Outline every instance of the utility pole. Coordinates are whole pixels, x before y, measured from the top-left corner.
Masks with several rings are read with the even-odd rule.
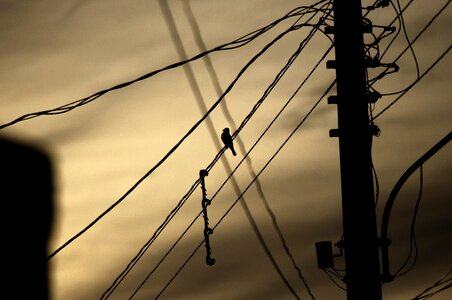
[[[330,136],[339,138],[340,165],[344,239],[341,246],[344,250],[346,271],[345,280],[348,300],[382,300],[380,270],[373,183],[372,163],[371,159],[372,127],[370,123],[368,111],[369,96],[366,86],[364,46],[363,35],[363,21],[361,7],[361,0],[333,0],[334,24],[335,61],[328,62],[328,68],[336,68],[337,84],[337,96],[330,97],[329,103],[337,104],[338,116],[338,129],[330,130]]]

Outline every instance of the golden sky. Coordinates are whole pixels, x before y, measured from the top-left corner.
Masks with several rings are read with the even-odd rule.
[[[80,99],[180,61],[158,1],[82,0],[60,1],[53,0],[27,1],[0,0],[0,69],[1,100],[0,123],[5,124],[27,113],[51,109]],[[164,71],[121,89],[112,91],[85,105],[63,114],[35,118],[1,129],[1,133],[40,145],[51,155],[56,175],[56,213],[50,249],[54,250],[76,234],[119,199],[162,158],[202,116],[182,67]],[[218,152],[204,121],[165,162],[101,220],[50,260],[52,300],[99,299],[162,223]],[[262,189],[290,249],[316,299],[345,299],[345,295],[316,265],[314,242],[324,240],[339,241],[342,233],[342,223],[338,141],[328,136],[328,130],[337,127],[337,110],[324,99],[259,177]],[[206,248],[202,246],[162,294],[160,299],[293,299],[292,295],[273,267],[260,244],[241,205],[237,204],[215,230],[210,239],[215,266],[205,265]],[[452,129],[452,114],[450,74],[451,59],[448,53],[426,76],[375,121],[382,133],[373,140],[373,159],[379,184],[377,222],[379,226],[384,205],[394,185],[407,168]],[[411,272],[382,287],[385,300],[411,299],[452,269],[451,202],[452,148],[449,144],[425,164],[423,170],[423,192],[416,224],[416,239],[419,251],[416,266]],[[310,5],[315,1],[273,0],[191,0],[190,4],[208,49],[227,43],[269,24],[300,5]],[[307,27],[289,33],[255,61],[238,80],[224,100],[236,126],[240,124],[311,29]],[[312,39],[239,134],[248,151],[332,43],[319,31]],[[335,71],[326,69],[324,61],[250,154],[255,174],[262,169],[335,78]],[[201,210],[201,191],[198,187],[109,299],[128,299]],[[410,223],[419,189],[419,173],[415,173],[403,188],[396,202],[390,219],[391,263],[393,270],[401,265],[409,250]],[[203,220],[199,218],[132,299],[154,299],[203,239]],[[252,185],[245,195],[245,200],[268,246],[285,276],[302,300],[310,297],[286,254],[256,187]],[[224,91],[251,58],[297,19],[292,18],[281,23],[243,47],[211,53],[210,57]],[[451,9],[448,5],[413,45],[421,74],[450,47]],[[408,37],[412,40],[450,0],[414,0],[403,14]],[[388,75],[373,86],[382,94],[400,91],[416,80],[416,68],[412,53],[407,51],[398,61],[399,72]],[[181,0],[168,1],[188,58],[200,53]],[[229,181],[208,207],[209,221],[213,227],[238,197]],[[218,98],[204,62],[200,59],[191,64],[206,106],[211,107]],[[401,32],[390,45],[392,35],[381,41],[381,53],[389,46],[381,61],[390,64],[407,46],[405,35]],[[207,196],[211,197],[228,177],[220,160],[206,178]],[[372,12],[367,16],[376,25],[388,25],[397,15],[390,5]],[[220,105],[209,115],[219,137],[223,128],[233,126],[225,115],[225,107]],[[235,174],[240,189],[244,190],[252,180],[247,164],[243,163]],[[396,99],[397,95],[387,95],[375,104],[374,116]],[[233,169],[244,156],[236,143],[238,156],[224,153]],[[434,299],[450,299],[452,294],[449,289]],[[343,258],[334,258],[338,267],[343,267]],[[370,78],[381,70],[369,70]],[[363,1],[363,6],[371,5],[374,1]],[[326,59],[335,59],[333,50]],[[410,1],[400,0],[403,8]]]

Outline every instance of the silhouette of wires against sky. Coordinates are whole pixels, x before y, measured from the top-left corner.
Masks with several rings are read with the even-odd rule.
[[[331,48],[327,50],[327,51],[316,65],[315,67],[295,91],[278,113],[273,119],[271,123],[267,127],[249,150],[229,176],[222,184],[210,199],[213,200],[227,183],[229,179],[236,171],[246,159],[267,132],[282,113],[288,105],[298,93],[318,66],[324,59]],[[195,222],[201,215],[202,212],[199,212],[198,214],[183,233],[180,236],[173,245],[149,274],[140,286],[139,289],[146,281],[155,271],[158,267],[174,248]],[[305,118],[307,118],[328,92],[331,90],[335,83],[335,81],[333,81],[324,94],[318,101],[315,105],[313,109],[307,114]],[[254,181],[258,179],[257,175],[253,177]],[[214,164],[212,161],[208,168]],[[143,246],[142,251],[145,251]],[[303,118],[302,124],[305,120]],[[152,236],[155,237],[156,233]],[[254,183],[252,181],[250,185]],[[237,203],[236,201],[234,205]]]
[[[286,20],[292,18],[308,13],[313,13],[320,10],[314,6],[329,0],[322,0],[315,4],[310,6],[301,6],[294,9],[282,17],[267,25],[243,36],[233,41],[221,45],[199,54],[187,60],[178,62],[157,70],[155,70],[140,76],[138,78],[125,82],[121,83],[110,88],[99,91],[89,96],[63,105],[52,109],[29,113],[21,116],[7,123],[0,125],[0,129],[16,124],[16,123],[28,120],[41,116],[63,114],[81,106],[85,105],[101,97],[110,92],[124,88],[136,83],[150,78],[162,72],[179,67],[185,64],[199,59],[211,53],[222,51],[231,50],[243,47],[253,41],[260,36],[273,28],[277,25]]]
[[[159,167],[163,164],[170,155],[174,153],[177,149],[205,120],[231,90],[248,68],[250,66],[272,46],[287,34],[298,30],[306,26],[311,27],[319,26],[316,24],[303,24],[301,25],[291,26],[281,33],[279,35],[266,45],[241,69],[235,79],[230,84],[219,99],[212,105],[204,116],[199,119],[177,143],[169,151],[166,155],[143,176],[121,197],[83,229],[50,254],[47,259],[50,259],[60,251],[66,247],[95,224],[120,203],[148,177]],[[313,6],[308,7],[304,7],[293,10],[283,18],[279,19],[262,29],[255,31],[250,35],[254,38],[258,36],[256,32],[260,34],[268,30],[284,19],[306,13],[314,13],[319,10]],[[96,93],[96,98],[101,96],[109,91],[125,87],[140,80],[143,80],[164,70],[181,66],[189,61],[183,61],[162,69],[147,74],[134,81],[130,81],[124,84],[118,85],[113,88]],[[226,49],[237,43],[242,43],[243,39],[251,41],[252,39],[247,35],[233,42],[226,44],[228,46],[220,46],[213,49]],[[213,50],[199,54],[190,60],[198,59],[207,54],[213,52]],[[318,3],[322,3],[326,1],[321,1]],[[82,102],[85,104],[89,102]]]
[[[413,40],[412,42],[408,41],[409,45],[408,46],[400,55],[395,61],[394,64],[408,49],[412,49],[412,45],[418,38],[427,28],[434,20],[444,9],[446,7],[443,7],[438,13],[418,35]],[[429,71],[437,64],[433,64],[425,73],[419,76],[419,74],[417,80],[411,86],[411,87],[406,88],[399,97],[398,99],[399,99],[416,83]],[[134,187],[119,200],[121,201],[137,186],[141,183],[141,181],[145,179],[146,177],[150,175],[150,173],[147,173]],[[228,91],[227,89],[226,92],[222,92],[220,96],[219,95],[219,100],[223,99],[227,93]],[[203,57],[205,60],[209,57],[206,55],[213,51],[209,50],[211,51],[202,51],[202,53],[206,53]],[[200,182],[196,182],[192,187],[190,190],[192,193]],[[414,1],[410,1],[401,12],[402,12]],[[179,210],[181,206],[177,206],[179,207],[172,211],[175,213]],[[447,52],[441,56],[439,60],[438,59],[436,63],[445,56]],[[188,62],[191,60],[181,60],[184,62]],[[220,101],[222,105],[225,104],[225,103],[226,102]],[[195,56],[196,58],[197,59],[201,57],[201,56],[197,55],[199,56]],[[292,30],[295,30],[300,28],[295,28],[294,26]],[[171,220],[171,217],[166,219],[167,221]],[[309,13],[313,13],[315,11],[309,11]],[[208,117],[208,113],[204,115],[207,116],[205,119]],[[234,83],[235,82],[233,82],[230,87],[231,88]],[[186,195],[191,195],[191,193],[190,192]],[[233,135],[237,138],[237,134]],[[165,225],[164,226],[159,228],[163,229]],[[177,66],[181,66],[184,64],[181,64]],[[239,76],[235,79],[239,79],[237,78],[240,77],[240,73]],[[201,121],[197,124],[199,125],[202,121]],[[167,225],[166,221],[163,223]],[[187,197],[186,196],[185,200],[189,198]],[[301,17],[301,14],[297,15]],[[275,40],[272,42],[276,42],[276,38]],[[377,115],[374,119],[378,117],[378,115]],[[264,52],[266,51],[262,51],[261,54]],[[97,219],[96,223],[99,220]],[[168,154],[170,155],[172,152]],[[115,204],[115,205],[119,203],[119,202]],[[174,214],[170,214],[170,216],[172,215]],[[156,232],[160,232],[162,231],[158,231]],[[249,66],[249,65],[250,64],[246,65]],[[238,133],[237,130],[236,133]],[[158,236],[158,235],[159,234],[155,235]],[[170,65],[173,66],[175,65]]]
[[[56,108],[24,115],[8,123],[0,125],[0,129],[41,116],[63,114],[98,99],[107,93],[127,87],[137,82],[148,79],[164,71],[180,67],[190,70],[189,63],[202,58],[204,61],[218,95],[218,99],[208,110],[203,100],[200,89],[191,84],[192,88],[199,104],[202,116],[167,154],[114,203],[87,226],[51,254],[47,259],[50,259],[70,244],[94,225],[120,203],[174,153],[178,148],[202,123],[211,124],[213,128],[209,115],[219,105],[234,132],[233,137],[237,142],[244,156],[241,161],[233,171],[222,154],[226,150],[220,146],[215,130],[209,131],[216,146],[218,153],[207,169],[212,169],[217,162],[221,159],[229,176],[214,196],[218,194],[219,190],[228,182],[232,183],[234,187],[239,187],[234,178],[234,173],[243,162],[247,162],[252,181],[243,192],[239,189],[235,189],[238,198],[231,207],[215,226],[217,227],[239,200],[246,210],[246,203],[243,199],[244,195],[252,184],[256,185],[258,192],[286,251],[310,295],[314,299],[308,285],[304,280],[300,269],[296,264],[285,241],[284,237],[278,225],[276,217],[268,203],[259,181],[259,176],[291,137],[293,132],[259,173],[254,172],[249,154],[285,108],[301,87],[308,79],[332,48],[328,49],[326,53],[249,151],[246,150],[239,134],[244,127],[293,62],[299,55],[306,44],[301,43],[299,49],[294,53],[285,66],[278,74],[248,115],[243,120],[238,130],[233,119],[227,108],[225,98],[245,71],[272,46],[289,33],[296,31],[304,27],[312,27],[314,32],[320,29],[319,24],[302,24],[294,23],[269,43],[248,62],[240,71],[237,76],[223,92],[209,57],[209,53],[236,49],[247,45],[286,20],[315,14],[321,12],[325,14],[329,12],[326,8],[330,1],[323,0],[309,7],[298,7],[279,19],[230,43],[224,44],[209,50],[205,46],[197,23],[191,23],[194,36],[200,50],[200,54],[188,59],[186,54],[182,55],[179,62],[141,76],[136,79],[122,83],[108,89],[100,91],[92,95]],[[448,55],[451,45],[421,74],[416,54],[413,48],[414,43],[445,10],[452,0],[447,1],[418,34],[411,41],[407,34],[403,17],[403,13],[414,0],[410,0],[402,10],[399,1],[395,3],[389,1],[396,14],[396,18],[399,22],[398,31],[381,55],[380,49],[376,49],[379,60],[392,48],[393,42],[399,34],[403,33],[408,45],[391,64],[395,64],[408,50],[413,57],[416,69],[416,79],[406,87],[399,91],[383,93],[382,96],[399,96],[375,116],[372,116],[371,121],[376,119],[398,101],[413,87],[418,83]],[[199,185],[198,179],[191,187],[154,233],[150,239],[102,297],[108,298],[114,290],[152,244],[173,218]],[[265,250],[265,241],[259,237],[259,230],[255,222],[254,229],[266,253],[288,288],[296,299],[297,294],[283,275],[269,249]],[[201,214],[201,211],[134,293],[133,297],[182,238]],[[392,68],[387,69],[369,81],[369,88],[386,76],[394,72]],[[161,295],[190,260],[203,243],[203,241],[166,285],[157,297]],[[423,297],[414,299],[424,299],[433,292],[431,287],[422,293]],[[191,12],[188,1],[182,2],[187,12]],[[318,102],[295,130],[295,132],[317,106]],[[253,225],[252,216],[248,208],[248,218]],[[194,76],[193,71],[187,71],[187,77]],[[334,81],[324,94],[329,92],[334,84]],[[384,1],[376,1],[375,6]],[[381,36],[374,41],[383,40]],[[401,276],[406,272],[398,272]],[[192,21],[196,19],[192,15]],[[439,285],[445,285],[442,281]]]
[[[213,228],[216,229],[219,225],[231,211],[241,198],[248,190],[252,186],[254,182],[263,172],[280,152],[287,143],[298,130],[311,115],[321,102],[330,92],[334,85],[335,85],[336,81],[333,81],[331,85],[327,88],[323,94],[293,130],[261,169],[247,186],[239,197],[238,196],[231,206],[219,220]],[[164,287],[160,292],[154,299],[158,299],[183,269],[193,257],[198,250],[203,245],[204,241],[201,241],[199,244],[190,255]],[[262,136],[261,136],[252,147],[247,154],[248,155]],[[213,199],[219,191],[219,189],[212,198]],[[220,188],[226,184],[227,179]],[[135,295],[138,290],[133,294]],[[241,163],[245,159],[242,159]],[[265,134],[265,130],[263,134]],[[138,287],[141,288],[142,286]]]
[[[450,4],[451,0],[448,0],[419,31],[417,35],[411,40],[409,38],[407,34],[403,18],[403,14],[408,7],[412,4],[414,0],[410,0],[402,9],[397,0],[397,7],[391,2],[397,17],[385,27],[379,37],[373,35],[374,39],[372,43],[366,45],[366,53],[369,55],[374,47],[377,54],[372,58],[380,61],[384,55],[388,52],[400,31],[403,30],[405,38],[408,44],[392,62],[388,64],[382,64],[387,69],[374,78],[368,81],[368,88],[376,92],[372,86],[378,81],[384,78],[385,76],[395,72],[394,70],[389,71],[404,54],[409,50],[413,57],[416,71],[416,79],[403,89],[397,92],[394,92],[381,94],[377,92],[380,96],[386,96],[397,95],[399,96],[395,99],[375,116],[372,115],[375,108],[375,104],[369,104],[370,119],[371,123],[390,108],[398,101],[440,62],[448,53],[451,47],[450,45],[421,75],[419,68],[418,59],[414,50],[413,45],[419,38],[438,18]],[[423,177],[421,172],[420,190],[414,211],[410,232],[410,250],[405,261],[397,271],[395,276],[401,276],[409,272],[415,265],[417,257],[417,246],[414,228],[419,203],[421,198],[422,192]],[[378,44],[384,38],[390,36],[384,32],[390,30],[390,26],[399,19],[399,31],[392,39],[386,49],[381,56]],[[326,274],[335,285],[344,290],[337,280],[343,281],[342,275],[336,272],[329,270],[324,270]],[[379,191],[377,175],[374,168],[374,174],[376,179],[375,183],[377,187],[375,196],[377,200]],[[370,20],[366,19],[368,23],[372,24]],[[411,258],[413,261],[408,265]],[[407,267],[406,271],[401,271]],[[368,15],[365,13],[364,18]]]
[[[452,270],[449,270],[446,274],[431,286],[422,291],[422,292],[412,299],[413,300],[418,300],[427,299],[432,297],[450,288],[452,288]]]
[[[384,244],[382,247],[382,258],[383,274],[386,278],[390,279],[402,276],[410,272],[414,267],[416,263],[418,255],[418,248],[415,233],[415,225],[423,190],[423,166],[429,159],[450,142],[452,138],[452,132],[450,132],[438,142],[415,162],[407,169],[397,182],[390,194],[384,208],[381,225],[381,236],[382,240],[388,240],[388,232],[390,213],[400,190],[411,175],[419,168],[420,174],[419,193],[416,201],[410,228],[410,250],[404,262],[397,270],[394,274],[391,274],[389,264],[388,244]]]
[[[413,87],[439,63],[448,53],[450,51],[451,45],[420,75],[419,68],[416,62],[417,77],[414,81],[405,88],[400,91],[382,94],[382,96],[396,95],[399,94],[397,98],[395,99],[388,105],[383,109],[376,115],[372,117],[372,121],[376,119],[387,110],[397,102]],[[450,4],[451,0],[448,0],[417,34],[412,41],[408,41],[408,46],[393,60],[392,64],[395,64],[410,48],[413,54],[414,52],[412,46],[419,38],[434,22],[445,10]],[[382,79],[385,76],[389,74],[387,69],[381,73],[377,76],[369,81],[369,86],[372,87],[377,81]],[[401,13],[414,1],[412,0],[401,10]]]
[[[269,204],[262,189],[260,182],[256,180],[256,187],[266,209],[272,218],[273,224],[278,234],[284,248],[299,276],[312,298],[314,297],[300,269],[296,263],[279,226],[277,222],[276,217]],[[187,60],[187,55],[184,48],[168,3],[164,0],[158,0],[166,21],[174,44],[181,60]],[[202,114],[206,114],[207,109],[199,87],[190,64],[183,65],[183,67],[191,88]],[[207,49],[202,38],[196,19],[191,9],[189,1],[184,1],[182,4],[200,51],[204,53]],[[269,257],[279,271],[276,262],[261,233],[256,222],[253,217],[244,197],[242,197],[241,203],[247,217],[262,246]],[[208,55],[205,55],[203,59],[209,72],[211,79],[219,97],[223,94],[218,78]],[[218,151],[222,148],[217,134],[217,131],[209,117],[205,121],[212,139]],[[225,116],[229,121],[233,131],[237,131],[235,123],[228,110],[226,101],[222,101],[221,108]],[[315,27],[311,33],[294,55],[288,66],[290,66],[295,59],[301,52],[316,31],[320,27]],[[235,176],[231,176],[230,180],[236,194],[240,196],[241,192]],[[226,156],[222,156],[222,162],[226,170],[226,173],[230,174],[232,170]],[[255,176],[250,157],[248,156],[246,161],[251,175]],[[246,153],[244,144],[239,135],[236,135],[236,140],[238,140],[242,153]],[[309,23],[316,15],[319,11],[311,15],[305,23]],[[331,1],[323,5],[322,9],[326,9],[331,5]],[[322,17],[318,23],[323,23],[321,20],[327,19],[329,12]],[[305,15],[301,15],[294,24],[298,23]],[[287,282],[282,273],[278,271],[284,281]]]
[[[421,79],[421,76],[418,64],[416,56],[413,49],[413,45],[419,38],[433,23],[445,10],[450,4],[451,0],[448,0],[429,21],[418,33],[410,42],[409,38],[406,36],[408,44],[406,48],[393,60],[391,64],[396,64],[403,55],[409,50],[412,54],[415,61],[416,69],[416,79],[409,85],[405,88],[400,91],[381,94],[384,96],[395,95],[404,93],[408,90]],[[377,76],[369,81],[369,86],[372,87],[377,81],[382,79],[385,76],[394,72],[388,71],[391,68],[386,68],[386,70],[382,72]],[[411,1],[402,9],[400,14],[410,5],[413,1]],[[386,50],[380,57],[380,60],[387,52]]]
[[[409,50],[413,56],[416,66],[416,80],[406,88],[401,91],[393,93],[388,93],[383,95],[401,94],[397,99],[399,99],[410,89],[417,83],[432,69],[443,59],[450,49],[450,46],[422,75],[420,74],[416,55],[412,46],[423,32],[430,26],[433,22],[444,10],[450,2],[450,1],[444,5],[440,10],[418,34],[411,42],[406,34],[406,30],[407,29],[403,28],[405,37],[407,39],[408,45],[405,49],[394,62],[395,63],[405,52]],[[171,283],[173,279],[174,279],[193,256],[196,251],[201,246],[203,242],[202,241],[200,245],[193,253],[164,288],[157,297],[158,298]],[[397,16],[400,21],[400,27],[404,27],[402,16],[403,11],[414,1],[412,1],[407,4],[403,10],[400,9],[400,4],[398,4],[398,11]],[[189,227],[176,242],[176,244],[185,233],[189,229],[191,225]],[[146,280],[140,286],[135,293],[142,287]],[[390,47],[388,46],[383,55],[385,54]],[[170,248],[170,252],[174,248],[175,244]],[[390,107],[386,107],[384,111],[388,109]],[[258,179],[258,175],[254,178]],[[397,11],[394,5],[394,9]],[[246,193],[246,189],[243,193]],[[384,112],[382,111],[379,115]],[[374,119],[378,117],[377,115]],[[152,270],[151,274],[154,272]]]
[[[116,279],[102,297],[108,297],[124,278],[143,255],[158,236],[175,215],[190,196],[199,183],[198,179],[186,195],[181,200],[176,207],[171,212],[164,222],[153,235],[149,241],[143,246],[139,252],[126,268]],[[233,136],[237,137],[239,132],[243,129],[246,124],[279,81],[289,67],[311,39],[313,35],[316,31],[317,26],[308,36],[300,45],[296,52],[292,56],[278,74],[248,115],[239,127],[234,133]],[[326,52],[300,85],[290,99],[286,103],[255,144],[256,145],[278,117],[298,92],[311,76],[333,47],[331,46]],[[262,236],[255,226],[256,233],[267,254],[277,270],[279,269],[268,247],[263,240]],[[215,165],[224,151],[224,149],[222,149],[209,166],[205,168],[208,172]],[[243,159],[233,172],[227,172],[233,174],[241,164]],[[248,155],[245,155],[244,160],[250,159]],[[174,245],[164,257],[164,259],[174,247]],[[192,223],[193,224],[200,215],[199,213],[198,215]],[[188,228],[179,239],[176,244],[188,230]],[[227,181],[232,177],[229,177],[222,186],[222,188]],[[254,221],[252,226],[257,225]],[[253,146],[248,153],[255,147]],[[155,272],[155,268],[151,273]],[[288,282],[284,278],[283,281]],[[277,272],[282,275],[280,271]],[[321,22],[318,23],[320,26]],[[163,260],[157,265],[158,266]]]
[[[330,47],[325,53],[311,72],[299,86],[270,123],[253,145],[247,152],[231,173],[233,175],[235,172],[248,157],[252,151],[283,112],[305,84],[320,64],[325,58],[327,54],[331,51],[332,47]],[[130,264],[127,269],[130,269],[131,265],[135,265],[136,263],[147,250],[166,226],[170,220],[174,217],[177,212],[191,195],[199,183],[199,179],[183,197],[175,208],[171,212],[160,227],[154,233],[151,238],[142,248]],[[157,269],[160,264],[172,250],[200,216],[201,212],[199,213],[184,232],[181,235],[148,276],[149,277]],[[217,191],[211,198],[212,201],[216,196],[226,184],[229,180],[229,176],[223,183]],[[207,168],[209,171],[214,164],[217,159],[218,161],[218,154]],[[328,89],[328,91],[331,89],[335,82],[335,80]],[[256,176],[252,177],[256,179]]]

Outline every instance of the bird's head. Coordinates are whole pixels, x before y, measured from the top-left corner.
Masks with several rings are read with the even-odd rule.
[[[229,132],[229,128],[224,128],[223,131]]]

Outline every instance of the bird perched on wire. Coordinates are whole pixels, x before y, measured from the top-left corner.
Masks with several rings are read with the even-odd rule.
[[[227,148],[229,148],[234,156],[236,156],[236,154],[233,143],[232,137],[231,137],[229,128],[224,128],[222,133],[221,135],[221,139],[226,147]]]

